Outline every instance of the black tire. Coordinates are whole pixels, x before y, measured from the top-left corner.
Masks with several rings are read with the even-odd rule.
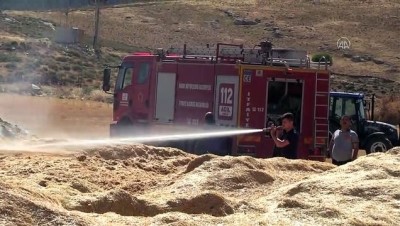
[[[386,138],[384,137],[375,137],[368,141],[368,142],[366,146],[366,153],[369,154],[377,152],[385,152],[393,147],[392,143]]]
[[[122,138],[123,137],[128,137],[130,136],[129,131],[132,127],[133,125],[131,121],[127,118],[124,118],[118,122],[116,126],[116,132],[117,130],[116,137]]]

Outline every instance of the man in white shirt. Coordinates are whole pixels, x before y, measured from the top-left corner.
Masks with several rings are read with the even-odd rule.
[[[345,115],[342,116],[340,121],[341,129],[336,130],[332,136],[332,141],[331,139],[329,150],[331,154],[332,158],[332,163],[339,166],[347,163],[352,161],[356,159],[358,155],[359,145],[359,140],[358,136],[356,132],[350,129],[352,124],[350,116]]]

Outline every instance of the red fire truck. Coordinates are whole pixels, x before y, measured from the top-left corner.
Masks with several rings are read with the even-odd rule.
[[[270,42],[262,42],[252,48],[246,48],[241,45],[227,44],[190,48],[186,45],[182,48],[158,49],[155,53],[147,52],[137,52],[125,57],[119,66],[114,89],[113,120],[110,126],[111,136],[122,133],[131,135],[133,131],[146,135],[150,130],[158,132],[177,133],[192,131],[201,127],[206,112],[214,112],[217,126],[233,128],[265,128],[269,121],[277,122],[278,117],[287,111],[295,115],[295,125],[300,135],[298,150],[298,156],[303,159],[324,158],[322,154],[327,147],[329,132],[328,122],[329,106],[330,76],[328,68],[329,62],[323,59],[316,63],[310,61],[307,51],[283,48],[274,48]],[[232,155],[251,155],[257,157],[273,157],[273,139],[265,133],[254,133],[234,137],[232,145]],[[110,90],[111,66],[104,69],[103,89],[106,93]],[[191,144],[187,141],[179,148],[190,149]]]

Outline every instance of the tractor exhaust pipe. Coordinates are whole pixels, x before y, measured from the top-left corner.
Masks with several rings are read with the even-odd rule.
[[[374,113],[375,99],[375,94],[372,94],[371,103],[371,121],[374,121]]]

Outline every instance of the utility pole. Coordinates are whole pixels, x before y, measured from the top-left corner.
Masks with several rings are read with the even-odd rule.
[[[71,1],[72,0],[69,0],[68,3],[67,8],[66,6],[65,17],[65,27],[69,27],[69,23],[68,16],[70,11]]]
[[[99,0],[95,0],[96,9],[95,12],[95,29],[93,43],[93,48],[95,51],[96,53],[98,50],[98,37],[99,23],[100,11]]]

